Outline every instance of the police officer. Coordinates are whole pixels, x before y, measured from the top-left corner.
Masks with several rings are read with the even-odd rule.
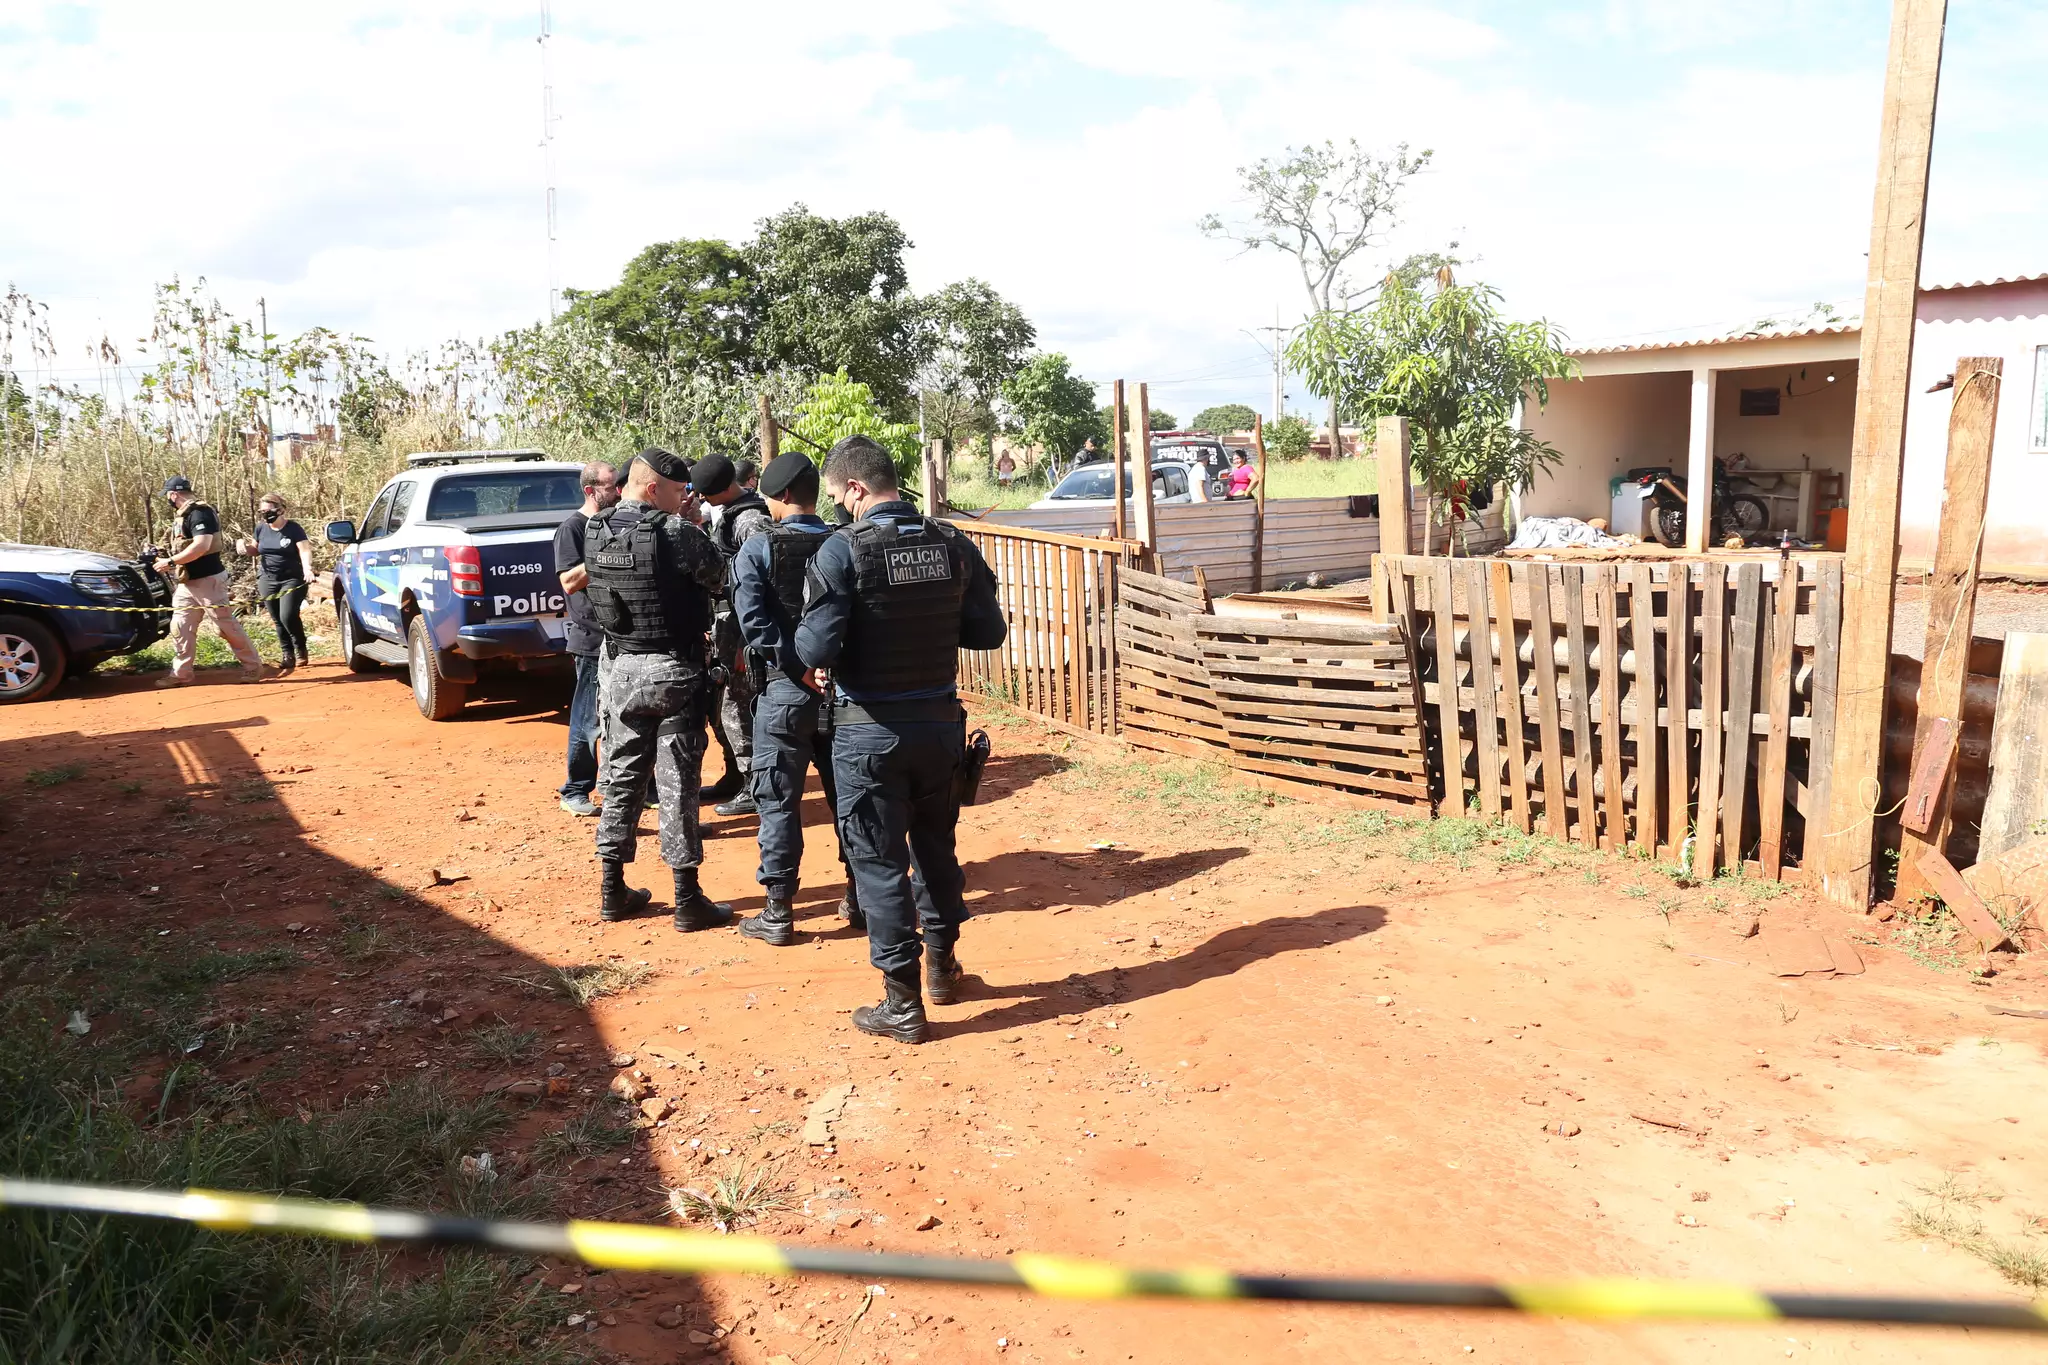
[[[928,1036],[918,972],[920,949],[925,950],[925,981],[933,1004],[951,1003],[962,978],[955,950],[964,910],[954,834],[960,808],[953,783],[963,755],[965,716],[954,689],[958,649],[994,649],[1007,634],[992,572],[970,541],[947,523],[923,517],[899,495],[893,459],[875,441],[859,434],[842,440],[828,453],[823,474],[827,491],[856,521],[835,533],[811,560],[795,651],[804,666],[834,670],[833,752],[841,839],[868,925],[871,962],[884,974],[884,1002],[854,1011],[853,1022],[861,1031],[914,1044]]]
[[[724,676],[714,714],[727,764],[726,775],[709,791],[720,800],[715,812],[726,816],[753,813],[756,807],[748,783],[755,704],[759,683],[745,671],[744,649],[729,595],[721,583],[712,629],[713,663]],[[713,511],[712,537],[729,565],[736,557],[742,545],[772,525],[775,520],[759,493],[740,484],[732,461],[714,452],[690,467],[691,488]]]
[[[731,571],[732,597],[752,676],[762,681],[754,718],[750,786],[759,817],[759,880],[767,895],[762,914],[742,921],[739,932],[778,947],[795,942],[792,904],[798,887],[803,844],[801,802],[808,769],[817,768],[829,810],[836,805],[836,785],[831,756],[831,732],[821,715],[822,699],[795,651],[795,631],[802,612],[808,566],[833,530],[815,514],[821,480],[816,466],[803,454],[789,451],[769,463],[758,485],[776,522],[741,546]],[[866,928],[850,872],[840,912],[857,930]]]
[[[604,633],[601,686],[602,796],[596,841],[603,867],[600,918],[619,920],[646,906],[652,893],[626,887],[623,866],[635,859],[638,821],[651,775],[659,794],[661,857],[674,870],[674,923],[679,932],[710,928],[729,922],[731,907],[709,900],[698,883],[703,853],[696,803],[704,746],[703,716],[699,708],[712,595],[723,588],[724,563],[704,533],[693,523],[686,462],[666,449],[650,448],[634,458],[620,502],[590,518],[585,540],[586,590],[595,622]]]

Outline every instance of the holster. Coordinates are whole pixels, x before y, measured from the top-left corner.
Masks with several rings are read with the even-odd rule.
[[[991,754],[991,742],[986,730],[977,729],[965,738],[960,761],[954,773],[954,793],[958,805],[965,807],[975,805],[979,785]]]

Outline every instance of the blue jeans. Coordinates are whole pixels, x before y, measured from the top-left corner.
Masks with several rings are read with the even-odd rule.
[[[567,754],[567,779],[559,790],[563,797],[578,795],[589,797],[595,788],[598,775],[597,739],[598,727],[598,656],[575,654],[575,685],[569,713],[569,730]]]

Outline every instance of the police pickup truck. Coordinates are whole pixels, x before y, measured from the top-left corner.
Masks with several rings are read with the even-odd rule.
[[[375,496],[359,525],[345,520],[328,523],[325,536],[343,549],[332,579],[342,651],[352,672],[370,672],[387,665],[407,667],[417,708],[429,720],[446,720],[460,712],[481,667],[544,668],[566,665],[564,597],[554,566],[552,538],[557,525],[583,502],[579,466],[549,461],[539,450],[420,453]]]

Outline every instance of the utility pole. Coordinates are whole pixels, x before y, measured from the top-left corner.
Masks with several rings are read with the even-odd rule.
[[[1274,325],[1267,328],[1241,329],[1263,348],[1268,350],[1273,364],[1273,375],[1272,412],[1267,421],[1277,423],[1284,414],[1284,337],[1293,330],[1280,325],[1280,306],[1276,304]],[[1259,341],[1257,333],[1271,333],[1271,343]]]
[[[274,457],[274,419],[272,406],[271,341],[267,320],[267,299],[259,297],[259,321],[261,336],[264,378],[264,450],[267,475],[274,478],[276,472]]]
[[[545,185],[545,221],[547,244],[547,279],[548,313],[551,321],[557,316],[558,306],[556,161],[552,128],[557,119],[553,109],[549,54],[551,19],[549,0],[541,0],[538,43],[541,57],[542,91],[542,139]]]

